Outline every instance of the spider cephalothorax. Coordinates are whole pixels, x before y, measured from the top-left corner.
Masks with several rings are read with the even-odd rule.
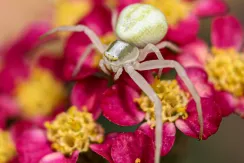
[[[137,47],[133,45],[123,41],[115,40],[117,41],[112,42],[107,49],[104,54],[107,60],[111,61],[112,62],[120,61],[121,62],[125,62],[129,60],[135,60],[137,59],[139,55],[139,51]]]
[[[87,47],[86,51],[82,54],[76,67],[73,73],[74,77],[79,72],[85,59],[95,47],[100,53],[104,54],[102,59],[100,61],[99,65],[104,73],[109,74],[112,72],[115,73],[114,79],[118,80],[124,69],[132,79],[142,90],[154,104],[155,108],[156,125],[155,136],[155,143],[156,147],[155,156],[155,163],[160,163],[160,154],[162,143],[162,106],[161,101],[148,83],[137,71],[149,70],[154,69],[159,69],[159,74],[160,76],[163,68],[175,68],[178,74],[184,82],[196,103],[199,118],[200,128],[200,140],[203,133],[203,121],[201,103],[200,98],[195,88],[189,79],[183,67],[178,62],[171,60],[164,60],[164,59],[159,49],[166,47],[178,52],[178,48],[169,42],[165,41],[158,43],[160,41],[164,38],[168,28],[164,14],[154,7],[150,5],[142,4],[133,4],[123,9],[118,19],[117,18],[117,12],[113,12],[112,24],[118,38],[108,46],[102,44],[97,35],[89,28],[83,25],[59,27],[47,33],[50,34],[59,31],[69,31],[84,32],[91,40],[92,44]],[[150,52],[154,52],[158,58],[158,60],[151,60],[142,62]]]

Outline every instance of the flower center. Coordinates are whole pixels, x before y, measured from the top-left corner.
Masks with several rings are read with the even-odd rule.
[[[16,99],[20,106],[22,110],[21,110],[24,116],[28,117],[43,116],[48,115],[60,104],[66,99],[66,91],[62,82],[58,81],[49,71],[39,68],[34,68],[32,71],[30,76],[28,80],[24,80],[19,83],[16,88],[15,93]]]
[[[135,161],[135,163],[141,163],[141,159],[139,158],[138,157]]]
[[[9,132],[0,130],[0,163],[6,163],[12,160],[13,158],[16,154],[16,150],[15,145],[13,141]]]
[[[185,19],[189,15],[192,10],[193,6],[192,3],[182,0],[144,0],[145,3],[150,4],[158,8],[165,14],[168,24],[172,26],[177,25],[180,21]]]
[[[152,85],[153,88],[156,93],[160,99],[162,103],[163,108],[162,115],[163,122],[173,122],[180,118],[186,119],[188,116],[186,109],[187,101],[188,103],[189,94],[181,90],[176,80],[168,81],[163,81],[156,79]],[[154,103],[144,94],[143,93],[140,97],[140,98],[134,100],[139,104],[139,105],[142,110],[146,113],[146,119],[150,125],[154,128],[155,124]]]
[[[82,0],[55,0],[56,14],[55,12],[54,23],[55,26],[70,25],[74,25],[79,20],[89,13],[89,12],[92,8],[92,5],[90,1]]]
[[[116,37],[113,32],[109,32],[104,35],[100,37],[101,42],[105,45],[109,45],[111,43],[116,40]],[[103,56],[103,54],[102,54],[98,51],[96,51],[95,56],[93,58],[92,63],[92,67],[95,68],[99,66],[99,63]]]
[[[221,90],[230,92],[231,93],[237,97],[242,96],[244,95],[244,59],[243,54],[238,53],[236,50],[232,49],[222,49],[212,48],[212,54],[215,56],[209,60],[206,65],[206,70],[209,76],[210,81],[212,82],[217,90]]]
[[[96,124],[91,114],[85,111],[81,112],[74,106],[72,106],[65,114],[65,112],[58,115],[54,121],[50,123],[51,122],[47,122],[46,121],[45,126],[47,129],[47,135],[48,139],[52,142],[52,148],[62,153],[67,155],[71,155],[76,149],[80,152],[84,152],[88,151],[90,143],[93,142],[97,143],[101,143],[103,140],[104,131],[100,125]]]
[[[112,8],[113,8],[117,7],[119,2],[117,1],[119,0],[105,0],[105,3],[107,7]]]

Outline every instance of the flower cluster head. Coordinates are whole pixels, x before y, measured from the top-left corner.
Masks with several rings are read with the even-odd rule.
[[[79,112],[75,106],[73,106],[66,112],[68,113],[62,113],[58,115],[57,116],[53,122],[47,122],[46,121],[45,126],[47,129],[47,136],[48,140],[52,142],[52,148],[66,155],[71,155],[76,149],[80,152],[84,152],[88,151],[90,143],[93,142],[101,143],[103,140],[103,130],[100,126],[95,123],[93,119],[92,114],[84,111],[85,112]]]
[[[33,23],[16,41],[8,43],[0,51],[0,163],[16,162],[25,163],[48,163],[52,162],[69,163],[79,162],[85,154],[100,155],[111,163],[159,163],[160,156],[166,157],[176,143],[176,135],[177,129],[189,137],[201,140],[206,140],[217,132],[223,118],[235,113],[244,118],[244,80],[243,33],[241,23],[233,16],[227,15],[228,7],[224,1],[220,0],[77,0],[54,0],[50,22]],[[153,23],[148,25],[150,32],[160,31],[159,35],[166,35],[156,44],[151,44],[155,41],[153,36],[138,37],[145,47],[139,47],[131,37],[121,39],[117,30],[119,25],[120,14],[131,6],[134,6],[124,18],[137,20],[141,23],[153,21],[154,19],[145,21],[150,12],[154,11],[163,17],[165,25],[163,30],[157,30]],[[213,17],[211,29],[211,47],[198,37],[200,22],[203,17]],[[79,25],[74,28],[76,32],[63,35],[58,34],[41,39],[39,38],[53,27],[58,27],[62,25]],[[103,123],[104,117],[123,132],[108,132],[107,123]],[[136,33],[129,28],[137,25],[141,32],[144,26],[135,22],[128,22],[128,29]],[[133,126],[137,128],[129,133],[121,126]],[[70,27],[63,27],[58,30],[65,30],[72,31]],[[172,68],[176,70],[177,75],[173,74]],[[138,10],[145,11],[142,16]],[[90,163],[96,159],[92,157]]]
[[[196,67],[206,72],[209,78],[208,82],[205,84],[211,85],[215,91],[214,96],[215,100],[221,108],[223,116],[227,116],[234,112],[234,111],[243,116],[243,98],[244,92],[243,81],[244,73],[243,68],[244,64],[243,53],[241,49],[242,42],[242,28],[238,20],[234,17],[229,15],[214,19],[212,22],[212,26],[211,37],[212,46],[208,47],[202,40],[198,40],[190,44],[185,46],[185,52],[181,55],[178,56],[178,60],[186,67]],[[231,37],[229,36],[231,33]]]

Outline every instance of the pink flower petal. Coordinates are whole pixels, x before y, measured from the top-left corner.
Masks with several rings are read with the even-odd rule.
[[[208,47],[206,43],[204,41],[197,39],[197,40],[185,45],[186,46],[181,47],[182,51],[183,51],[182,54],[178,55],[177,57],[177,61],[181,63],[184,67],[198,67],[203,68],[206,61],[209,56]]]
[[[22,134],[26,132],[26,131],[31,129],[35,129],[36,126],[30,122],[28,121],[19,121],[15,123],[11,126],[10,130],[11,134],[11,135],[14,141],[14,142],[18,142],[18,139],[21,138],[22,138]]]
[[[139,87],[132,79],[124,70],[122,74],[116,83],[122,84],[123,85],[127,85],[134,89],[135,90],[139,93],[143,92],[142,91]],[[153,71],[151,70],[147,71],[142,71],[138,72],[146,79],[144,80],[148,80],[146,81],[151,84],[154,80]]]
[[[26,63],[25,64],[23,59],[19,60],[17,58],[18,62],[19,63],[13,62],[15,63],[3,61],[5,62],[4,68],[0,71],[0,80],[1,82],[0,87],[0,91],[9,94],[11,94],[17,83],[17,80],[22,80],[27,78],[29,74],[29,68],[27,64]]]
[[[218,129],[221,122],[222,118],[221,112],[217,105],[212,98],[201,98],[202,109],[203,113],[204,125],[203,138],[204,140],[208,138],[210,136],[216,133]],[[200,126],[198,120],[198,114],[197,114],[195,102],[192,99],[188,104],[187,108],[188,118],[184,120],[178,119],[175,123],[178,129],[188,136],[196,138],[199,138],[199,134]]]
[[[19,107],[16,103],[12,97],[5,95],[0,95],[0,128],[4,128],[6,126],[6,122],[8,118],[14,117],[18,115],[20,110],[19,111]]]
[[[203,68],[204,65],[198,60],[197,56],[196,56],[191,53],[187,52],[185,53],[181,53],[181,54],[177,56],[177,61],[184,67],[194,67]]]
[[[58,152],[54,152],[44,156],[40,161],[39,163],[76,163],[78,159],[79,155],[79,153],[80,152],[76,151],[71,155],[73,156],[67,157],[66,157],[62,154]]]
[[[121,11],[121,10],[129,5],[136,3],[140,3],[142,1],[138,0],[117,0],[119,1],[118,10]]]
[[[86,106],[89,112],[93,113],[93,115],[95,119],[98,118],[101,112],[101,110],[99,107],[101,100],[102,93],[106,90],[108,82],[107,81],[107,80],[101,78],[90,76],[92,77],[87,78],[76,83],[74,87],[73,88],[71,95],[71,100],[72,104],[76,106],[80,109],[82,109],[83,106]]]
[[[192,15],[190,16],[184,20],[183,20],[175,26],[172,26],[170,27],[166,36],[166,39],[178,44],[184,45],[190,42],[195,40],[196,39],[199,27],[199,21],[197,17]]]
[[[235,17],[231,16],[226,16],[224,17],[217,18],[213,21],[212,25],[212,29],[211,38],[212,44],[218,48],[235,48],[239,51],[243,42],[242,28],[240,23]]]
[[[243,119],[244,117],[244,98],[243,97],[239,99],[238,98],[238,102],[236,107],[235,112],[241,116]]]
[[[215,92],[214,96],[215,98],[216,103],[218,104],[221,110],[223,118],[224,117],[228,116],[232,113],[233,113],[236,106],[236,101],[232,95],[227,92]]]
[[[101,107],[103,111],[103,115],[109,120],[116,124],[120,125],[125,126],[135,125],[141,122],[144,118],[144,113],[138,109],[137,105],[134,101],[134,99],[139,97],[139,94],[133,89],[127,85],[123,82],[113,85],[113,86],[107,90],[105,92],[101,98],[101,103],[100,107]]]
[[[18,153],[19,161],[24,163],[26,162],[31,163],[35,163],[39,162],[41,158],[48,154],[52,153],[51,146],[47,140],[45,131],[40,129],[29,129],[31,130],[27,130],[18,138],[17,145],[17,149]]]
[[[64,79],[62,70],[59,70],[63,68],[64,64],[64,59],[61,57],[52,57],[52,54],[48,55],[50,56],[43,56],[39,58],[38,62],[39,66],[41,66],[43,68],[50,70],[53,74],[54,75],[59,79]]]
[[[4,49],[4,53],[6,62],[18,62],[18,59],[16,58],[21,58],[26,57],[27,53],[33,48],[37,46],[40,42],[40,36],[49,30],[51,26],[48,23],[44,22],[38,22],[40,23],[36,23],[32,24],[24,30],[24,32],[15,42],[10,44]]]
[[[27,57],[28,53],[40,43],[40,41],[39,37],[47,31],[50,27],[50,25],[46,23],[34,23],[36,24],[32,24],[28,29],[27,28],[23,35],[19,38],[15,42],[4,46],[7,48],[1,49],[2,57],[4,63],[4,67],[3,68],[0,72],[0,79],[1,83],[0,87],[0,91],[5,91],[3,92],[8,93],[12,91],[16,84],[16,79],[20,80],[18,79],[28,76],[29,70],[28,66],[25,60],[25,57]]]
[[[113,142],[111,150],[111,155],[114,162],[115,163],[134,163],[137,158],[141,160],[141,162],[149,163],[153,163],[154,161],[154,150],[155,150],[153,141],[141,131],[140,132],[139,130],[134,133],[125,133],[119,134]]]
[[[88,45],[83,45],[79,47],[71,47],[71,44],[69,48],[70,50],[65,52],[65,60],[64,71],[64,75],[66,80],[79,80],[87,77],[99,71],[98,67],[93,66],[93,63],[92,65],[95,55],[96,55],[94,51],[91,52],[84,62],[80,70],[76,76],[72,76],[75,69],[78,63],[78,61],[81,56],[84,52],[87,46]],[[75,46],[77,46],[76,44]]]
[[[83,53],[88,45],[92,43],[91,42],[87,36],[82,32],[78,33],[77,32],[72,34],[70,38],[68,39],[67,44],[65,50],[65,62],[66,60],[64,72],[67,79],[73,79],[72,74],[75,68],[80,57]],[[111,19],[111,14],[110,10],[101,5],[96,5],[91,13],[81,20],[78,24],[82,24],[87,26],[93,30],[98,36],[104,36],[107,32],[112,32]],[[92,52],[85,61],[82,67],[80,72],[78,74],[74,79],[81,79],[90,75],[98,71],[98,66],[97,68],[94,64],[94,60],[95,52]]]
[[[197,90],[199,95],[202,97],[206,97],[213,96],[213,88],[208,81],[208,77],[206,73],[203,69],[199,68],[190,67],[185,69],[187,73],[188,76]],[[187,87],[186,87],[184,83],[180,78],[181,77],[177,76],[177,80],[180,85],[182,89],[189,92]]]
[[[218,15],[222,15],[226,13],[227,13],[228,9],[228,7],[226,3],[222,0],[199,0],[195,8],[195,12],[197,16],[204,17],[214,16]]]
[[[163,140],[162,138],[163,143],[161,152],[161,156],[163,156],[167,155],[172,148],[174,144],[175,141],[176,131],[175,125],[172,123],[164,123],[163,130]],[[140,126],[139,130],[141,130],[154,141],[155,141],[155,128],[152,129],[147,123],[145,123]]]
[[[17,156],[15,157],[10,161],[8,162],[11,163],[19,163],[18,158]]]
[[[113,161],[111,155],[111,148],[113,141],[117,138],[115,137],[119,134],[117,133],[112,133],[108,135],[107,134],[106,138],[102,144],[91,144],[90,146],[91,150],[92,150],[103,157],[111,163],[113,163]]]

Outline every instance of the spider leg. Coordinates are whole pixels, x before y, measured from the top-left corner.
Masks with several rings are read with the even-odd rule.
[[[114,80],[117,80],[119,78],[123,71],[123,70],[122,66],[121,68],[119,68],[114,77]]]
[[[106,67],[103,59],[101,59],[99,63],[99,65],[101,69],[105,74],[110,75],[111,75],[109,71],[108,71]]]
[[[169,49],[177,53],[181,52],[181,49],[174,44],[168,41],[161,41],[163,42],[159,43],[156,45],[158,49],[168,48]]]
[[[118,11],[115,9],[111,9],[112,15],[112,25],[113,31],[116,31],[116,27],[118,16]]]
[[[56,32],[66,31],[77,32],[83,32],[88,36],[91,41],[99,51],[101,53],[103,53],[105,51],[105,47],[104,46],[101,42],[99,38],[95,33],[95,32],[91,30],[91,29],[86,26],[82,25],[78,25],[74,26],[63,26],[55,28],[51,30],[42,36],[40,37],[42,38],[47,36],[48,35],[52,34]]]
[[[148,44],[141,50],[138,60],[139,62],[144,60],[147,56],[149,54],[152,52],[154,52],[159,60],[164,60],[163,56],[160,51],[158,47],[150,43]],[[159,69],[158,73],[158,77],[160,78],[162,74],[162,70],[164,69]]]
[[[147,70],[159,68],[175,68],[178,74],[181,78],[187,87],[193,98],[196,103],[198,115],[198,118],[200,126],[199,138],[201,141],[203,134],[203,118],[202,111],[201,100],[199,95],[196,89],[187,75],[187,74],[184,69],[178,62],[171,60],[153,60],[149,61],[146,61],[142,63],[136,65],[135,69],[138,70]]]
[[[72,77],[75,77],[79,72],[84,62],[87,57],[91,52],[95,48],[93,44],[89,44],[91,45],[88,45],[84,52],[79,59],[77,64],[75,68],[74,69],[73,74],[72,72]]]
[[[144,78],[136,71],[135,70],[133,66],[129,65],[126,65],[124,66],[125,70],[133,80],[142,90],[150,99],[154,103],[155,107],[156,126],[155,135],[155,143],[156,147],[155,156],[155,163],[159,163],[160,161],[160,156],[162,144],[162,138],[163,134],[162,129],[163,131],[162,110],[162,106],[161,102],[159,98],[152,88]]]

